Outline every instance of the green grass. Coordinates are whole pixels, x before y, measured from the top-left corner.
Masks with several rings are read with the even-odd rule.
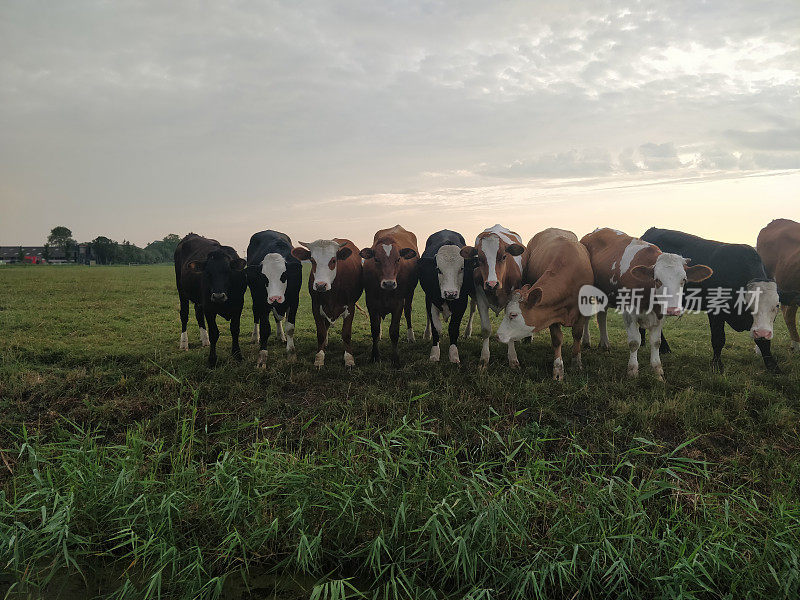
[[[401,343],[401,368],[369,363],[368,320],[358,313],[354,325],[355,370],[344,370],[339,327],[332,331],[324,369],[312,368],[316,338],[305,288],[297,323],[298,362],[289,363],[276,340],[270,342],[271,365],[264,371],[255,370],[256,348],[249,340],[252,313],[247,298],[243,321],[243,364],[230,360],[230,333],[221,322],[220,366],[208,371],[194,320],[190,318],[190,352],[177,350],[180,328],[171,266],[4,268],[0,268],[0,487],[0,589],[11,588],[12,597],[181,597],[571,598],[576,597],[791,598],[800,595],[800,469],[799,454],[800,376],[784,324],[777,320],[774,352],[784,374],[767,374],[746,335],[728,331],[725,375],[711,373],[708,323],[702,315],[667,321],[666,332],[674,353],[663,357],[667,383],[655,381],[643,349],[639,379],[626,378],[627,350],[619,317],[609,317],[612,352],[587,351],[582,374],[568,368],[564,383],[550,381],[552,352],[547,334],[517,348],[522,370],[509,370],[503,346],[494,340],[489,370],[478,371],[479,335],[460,344],[461,366],[429,363],[422,295],[418,289],[414,311],[416,344]],[[381,348],[388,359],[387,335]]]

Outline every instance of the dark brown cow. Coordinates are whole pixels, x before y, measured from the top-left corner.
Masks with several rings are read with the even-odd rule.
[[[521,256],[525,250],[520,235],[498,224],[477,235],[474,247],[466,246],[461,250],[464,258],[477,257],[478,267],[474,269],[474,285],[475,303],[471,306],[465,336],[470,336],[475,304],[480,314],[483,343],[480,362],[481,367],[488,365],[490,355],[489,342],[492,330],[489,308],[497,314],[504,310],[514,290],[522,286],[522,265]],[[513,368],[519,368],[514,339],[508,342],[508,355],[509,365]]]
[[[399,364],[398,346],[400,321],[404,310],[407,323],[407,341],[415,341],[411,320],[411,311],[414,291],[418,283],[417,265],[418,253],[416,236],[399,225],[391,228],[380,230],[375,234],[372,247],[361,249],[360,256],[365,259],[363,266],[364,287],[366,294],[366,302],[370,318],[373,345],[371,358],[373,362],[379,360],[378,342],[380,338],[382,318],[391,314],[389,333],[393,348],[392,363]]]
[[[317,240],[311,243],[298,242],[307,248],[296,247],[292,251],[292,255],[299,260],[310,260],[312,266],[308,281],[308,287],[312,303],[312,312],[315,320],[318,343],[318,350],[313,364],[320,369],[324,365],[325,355],[324,351],[328,340],[328,330],[337,319],[343,318],[342,337],[345,348],[344,353],[344,363],[347,368],[355,365],[351,345],[351,337],[355,306],[363,291],[362,264],[358,249],[350,240],[338,238],[331,240]]]
[[[791,338],[791,347],[793,351],[800,351],[800,336],[797,329],[796,318],[798,307],[800,303],[800,223],[787,219],[776,219],[760,231],[757,241],[757,251],[763,261],[768,275],[776,280],[782,312]]]
[[[562,325],[572,327],[573,339],[573,362],[577,368],[582,369],[581,356],[581,340],[585,319],[579,308],[579,294],[582,287],[593,283],[594,277],[588,252],[572,232],[551,227],[535,235],[530,241],[522,257],[524,286],[512,294],[503,320],[498,330],[498,337],[502,343],[527,337],[549,326],[555,356],[553,370],[553,378],[561,381],[565,375],[561,351],[563,340]]]

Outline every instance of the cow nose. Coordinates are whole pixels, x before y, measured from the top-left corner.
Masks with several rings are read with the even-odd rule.
[[[211,296],[211,300],[214,302],[220,302],[218,303],[225,302],[227,299],[227,294],[225,293],[212,293]]]
[[[752,332],[754,339],[762,339],[771,340],[773,336],[773,332],[771,330],[763,329],[754,329]]]
[[[666,313],[669,316],[680,316],[682,312],[681,308],[674,307],[671,307],[667,308]]]
[[[445,291],[444,294],[444,298],[447,299],[457,299],[458,297],[458,292],[456,291]]]
[[[380,283],[383,289],[391,290],[396,288],[397,284],[396,280],[384,280]]]
[[[284,297],[279,295],[277,296],[270,296],[268,300],[269,304],[279,304],[283,303]]]
[[[490,281],[486,281],[485,286],[487,289],[491,290],[495,289],[498,285],[498,281],[494,280],[488,280]]]
[[[316,291],[326,291],[327,289],[327,283],[321,282],[323,283],[316,283],[315,282],[314,287]]]

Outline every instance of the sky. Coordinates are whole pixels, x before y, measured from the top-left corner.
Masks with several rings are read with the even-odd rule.
[[[381,1],[160,2],[0,0],[0,245],[41,244],[53,225],[67,225],[80,242],[102,235],[143,245],[168,233],[197,232],[244,251],[250,234],[267,228],[286,232],[294,242],[345,236],[360,246],[370,244],[375,230],[399,223],[416,233],[421,247],[429,233],[446,228],[462,232],[468,240],[497,222],[519,232],[525,240],[545,227],[558,226],[582,235],[604,225],[638,236],[651,226],[674,228],[721,240],[754,244],[759,230],[775,217],[800,219],[800,1],[639,2]]]

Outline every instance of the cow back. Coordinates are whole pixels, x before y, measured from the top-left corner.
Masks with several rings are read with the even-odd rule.
[[[757,241],[757,251],[764,263],[768,275],[775,279],[782,296],[782,301],[786,304],[796,304],[800,302],[800,223],[787,219],[775,219],[759,233]]]

